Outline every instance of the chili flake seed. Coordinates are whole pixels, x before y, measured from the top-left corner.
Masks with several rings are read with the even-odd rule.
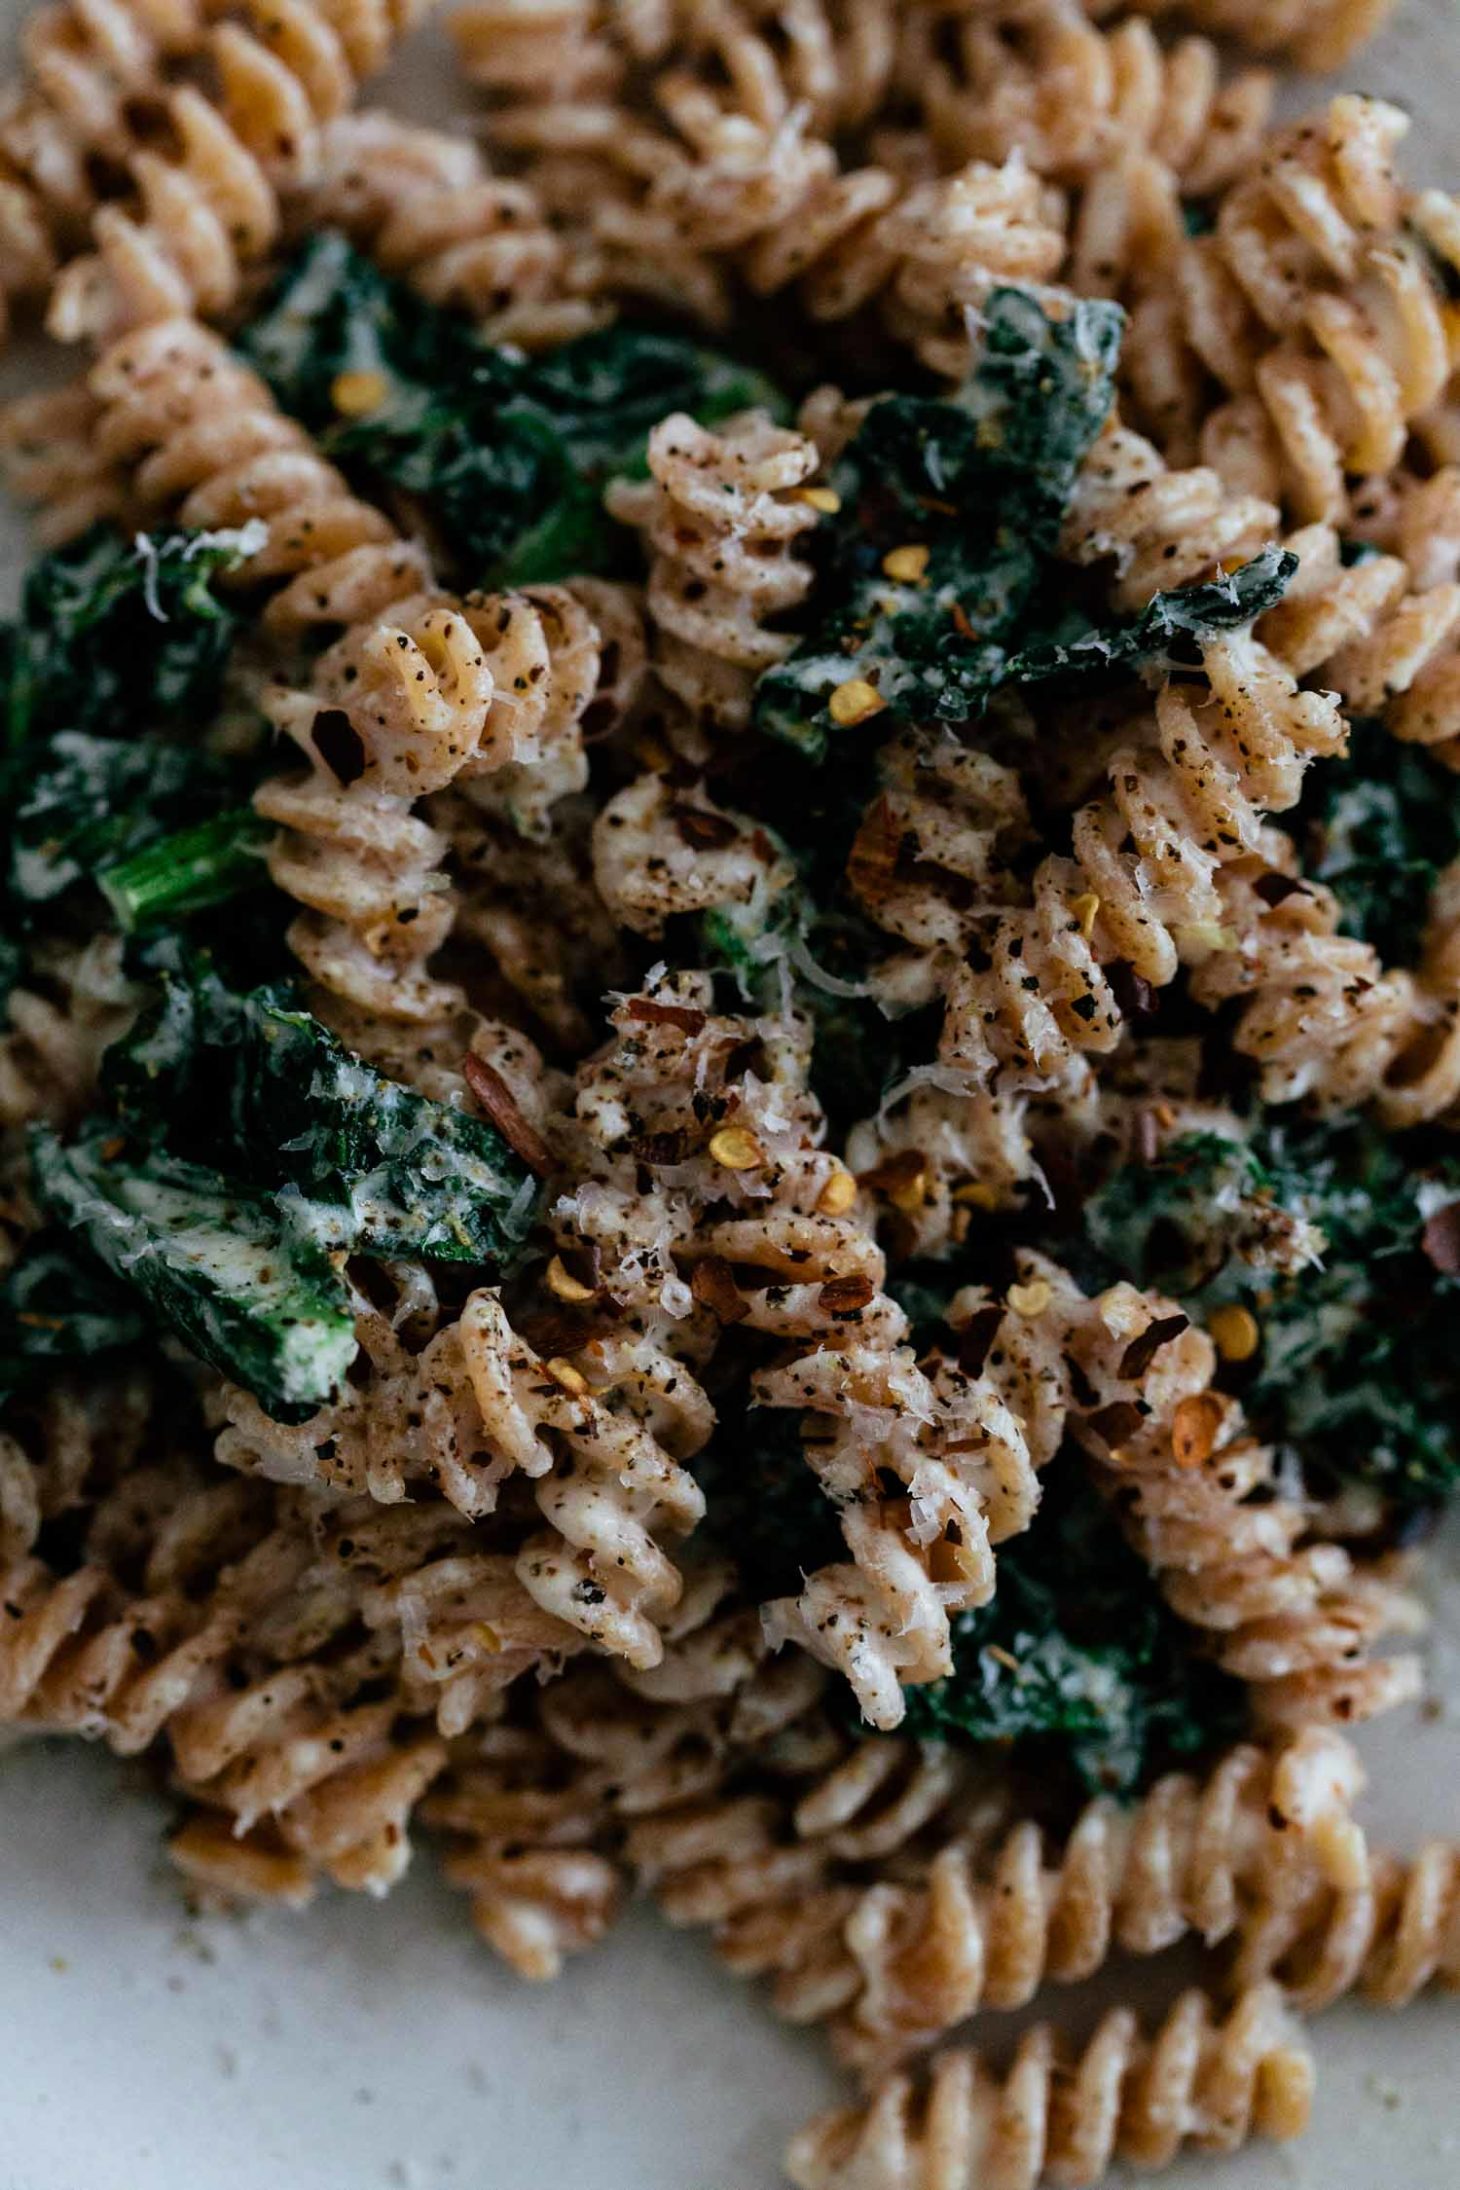
[[[930,548],[924,544],[910,544],[894,549],[884,556],[881,567],[885,575],[897,582],[918,584],[925,577],[930,557]]]
[[[831,693],[827,705],[832,719],[839,727],[852,727],[884,710],[886,702],[876,688],[864,679],[853,678],[837,686]]]
[[[951,1197],[954,1204],[993,1211],[1000,1207],[1000,1196],[997,1188],[987,1182],[969,1181],[953,1189]]]
[[[987,1645],[986,1655],[1011,1672],[1017,1674],[1020,1668],[1018,1659],[1006,1649],[998,1645]]]
[[[332,382],[330,391],[331,401],[336,411],[345,417],[356,418],[371,414],[382,406],[388,394],[388,384],[379,371],[365,369],[340,372]]]
[[[1016,1283],[1010,1286],[1006,1297],[1009,1307],[1022,1318],[1033,1320],[1041,1315],[1049,1305],[1053,1297],[1053,1289],[1047,1281],[1036,1277],[1027,1284]]]
[[[1091,939],[1101,903],[1099,896],[1093,892],[1086,892],[1076,897],[1070,904],[1070,910],[1078,922],[1081,934],[1087,942]]]
[[[594,1288],[579,1281],[567,1269],[559,1256],[555,1255],[549,1263],[546,1274],[546,1282],[549,1290],[560,1300],[577,1304],[589,1301],[595,1297]]]
[[[1261,1334],[1257,1320],[1244,1305],[1230,1304],[1218,1308],[1209,1319],[1209,1333],[1222,1359],[1235,1363],[1245,1362],[1253,1357],[1259,1347]]]
[[[765,1155],[758,1140],[746,1128],[732,1126],[722,1128],[714,1134],[709,1143],[709,1154],[716,1163],[729,1170],[738,1172],[753,1169],[764,1163]]]
[[[919,1167],[893,1179],[886,1188],[886,1197],[897,1210],[908,1215],[917,1214],[927,1197],[928,1175],[925,1166]]]
[[[830,515],[838,513],[841,507],[841,498],[834,490],[824,486],[808,486],[798,489],[793,498],[823,514]]]
[[[1177,1406],[1172,1419],[1172,1449],[1177,1465],[1183,1468],[1194,1468],[1204,1463],[1213,1451],[1224,1420],[1224,1409],[1220,1400],[1211,1393],[1189,1396]]]
[[[852,1207],[857,1197],[857,1185],[852,1173],[839,1167],[832,1174],[821,1191],[816,1204],[817,1212],[831,1217],[845,1215]]]
[[[563,1389],[577,1397],[586,1394],[589,1388],[586,1379],[573,1364],[560,1357],[554,1357],[544,1364],[547,1374]]]
[[[469,1631],[472,1639],[481,1649],[491,1654],[499,1654],[504,1647],[502,1639],[497,1630],[484,1620],[478,1620],[472,1623]]]

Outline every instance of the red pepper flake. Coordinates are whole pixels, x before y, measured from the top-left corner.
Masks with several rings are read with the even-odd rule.
[[[1460,1275],[1460,1200],[1435,1212],[1427,1221],[1421,1234],[1421,1245],[1424,1253],[1436,1271],[1444,1275]]]
[[[949,614],[954,625],[960,636],[971,642],[976,642],[977,634],[961,604],[956,600],[949,604]]]
[[[905,1149],[891,1153],[870,1170],[857,1174],[858,1184],[872,1192],[892,1197],[899,1193],[906,1193],[923,1180],[928,1161],[917,1149]]]
[[[1132,1437],[1143,1425],[1146,1416],[1135,1402],[1117,1401],[1102,1407],[1086,1418],[1088,1426],[1113,1452]]]
[[[528,1169],[540,1178],[548,1175],[554,1167],[551,1151],[536,1129],[522,1113],[502,1076],[476,1053],[468,1051],[463,1064],[463,1073],[469,1089],[481,1110]]]
[[[738,840],[740,831],[736,823],[728,816],[703,807],[677,802],[669,807],[668,811],[682,840],[696,850],[716,850],[725,848]]]
[[[1117,1372],[1122,1380],[1137,1380],[1146,1373],[1160,1349],[1189,1328],[1189,1318],[1183,1313],[1177,1312],[1168,1317],[1155,1320],[1126,1347]]]
[[[690,1280],[691,1294],[697,1302],[711,1310],[721,1324],[729,1325],[744,1320],[750,1311],[736,1284],[731,1266],[722,1256],[708,1256],[695,1264]]]
[[[851,889],[863,902],[874,908],[886,902],[896,877],[901,832],[889,800],[884,795],[878,798],[867,811],[854,839],[848,856],[846,872]]]
[[[650,998],[636,997],[627,1004],[625,1016],[634,1023],[671,1025],[691,1038],[702,1032],[707,1022],[707,1013],[695,1008],[660,1003]]]
[[[1311,894],[1307,884],[1296,878],[1274,872],[1260,877],[1253,885],[1255,895],[1270,908],[1275,909],[1296,895],[1307,896]]]
[[[957,1334],[956,1358],[960,1370],[970,1377],[981,1376],[1003,1319],[1003,1308],[996,1303],[978,1309]]]
[[[827,1313],[834,1316],[857,1314],[867,1307],[874,1298],[875,1288],[870,1278],[864,1275],[851,1275],[846,1277],[829,1280],[820,1287],[817,1304]]]

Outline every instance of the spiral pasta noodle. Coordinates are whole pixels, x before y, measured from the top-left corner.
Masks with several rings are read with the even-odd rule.
[[[1105,32],[1092,23],[1075,0],[1038,0],[1038,4],[968,9],[953,15],[951,41],[936,38],[937,13],[923,7],[907,11],[900,69],[942,161],[951,167],[972,158],[999,163],[1018,151],[1038,174],[1061,184],[1086,184],[1116,155],[1150,154],[1169,174],[1177,190],[1200,198],[1220,190],[1243,174],[1259,144],[1271,106],[1272,82],[1264,71],[1244,69],[1222,84],[1219,57],[1206,38],[1187,37],[1165,50],[1139,12]],[[950,41],[958,59],[956,69],[945,56]]]
[[[1264,809],[1295,804],[1309,759],[1341,748],[1345,727],[1332,698],[1304,691],[1259,641],[1239,637],[1207,641],[1202,654],[1206,689],[1173,678],[1157,694],[1153,723],[1109,760],[1107,792],[1080,809],[1073,820],[1072,857],[1047,856],[1032,878],[1030,907],[1004,910],[975,901],[959,925],[978,953],[941,951],[927,962],[930,987],[946,999],[940,1056],[980,1087],[1058,1080],[1079,1054],[1108,1051],[1118,1041],[1124,1016],[1105,969],[1118,960],[1155,988],[1169,984],[1182,963],[1204,958],[1221,932],[1220,871],[1258,837]],[[883,808],[869,815],[848,870],[852,887],[874,918],[908,919],[904,899],[895,886],[895,864],[906,828],[881,852],[875,840]],[[931,829],[943,818],[926,790],[921,794]],[[895,964],[878,977],[896,991],[905,974]]]
[[[378,68],[420,11],[417,0],[356,0],[327,10],[306,0],[245,0],[237,17],[210,25],[202,43],[213,87],[179,83],[166,93],[167,142],[129,146],[126,167],[135,202],[102,204],[92,216],[92,251],[65,266],[53,288],[46,324],[59,339],[104,341],[128,328],[186,314],[217,315],[235,303],[247,274],[264,259],[281,229],[280,196],[319,165],[321,130],[353,101],[360,77]]]
[[[1320,72],[1339,66],[1381,28],[1393,8],[1394,0],[1319,0],[1319,4],[1297,4],[1297,0],[1143,0],[1137,12],[1159,18],[1172,11],[1212,36],[1232,39],[1257,52],[1290,59],[1296,66]],[[1098,19],[1126,0],[1086,0],[1088,11]]]
[[[822,1568],[800,1596],[766,1612],[774,1632],[845,1672],[873,1723],[896,1725],[904,1710],[900,1679],[934,1679],[950,1662],[949,1610],[986,1600],[994,1585],[991,1545],[1027,1526],[1037,1495],[1029,1442],[998,1383],[942,1360],[926,1371],[905,1343],[906,1318],[882,1290],[885,1263],[844,1166],[821,1146],[825,1122],[805,1087],[810,1032],[803,1021],[711,1015],[709,983],[689,978],[628,1001],[616,1015],[618,1045],[581,1075],[577,1114],[610,1162],[557,1206],[563,1238],[592,1252],[598,1283],[659,1335],[687,1323],[668,1343],[693,1358],[725,1324],[796,1343],[799,1357],[755,1375],[756,1404],[803,1412],[803,1454],[836,1506],[853,1563]],[[905,1486],[892,1497],[868,1487],[875,1468]],[[759,1045],[768,1069],[745,1069],[745,1051]]]
[[[536,349],[585,332],[604,316],[593,299],[571,294],[577,264],[562,235],[552,228],[528,183],[490,175],[469,140],[406,124],[385,111],[337,116],[322,133],[319,171],[297,195],[312,221],[344,230],[387,272],[407,281],[433,304],[466,311],[492,340]]]
[[[1155,2031],[1146,2036],[1130,2009],[1111,2010],[1078,2053],[1045,2024],[1021,2038],[1009,2069],[1002,2076],[969,2050],[936,2056],[921,2086],[899,2073],[877,2086],[866,2105],[820,2116],[797,2134],[787,2156],[787,2173],[800,2190],[996,2190],[1032,2190],[1042,2181],[1098,2182],[1118,2157],[1152,2167],[1168,2164],[1182,2146],[1231,2152],[1255,2135],[1286,2139],[1301,2133],[1309,2120],[1313,2065],[1275,1986],[1244,1992],[1221,2021],[1208,1997],[1196,1988],[1184,1994]]]
[[[1235,1966],[1243,1983],[1273,1974],[1300,2012],[1314,2013],[1354,1990],[1374,2004],[1392,2008],[1405,2006],[1430,1984],[1453,1990],[1460,1986],[1460,1853],[1452,1841],[1430,1840],[1410,1859],[1381,1851],[1361,1878],[1348,1885],[1314,1882],[1306,1896],[1281,1907],[1261,1898],[1241,1929]]]
[[[1413,1607],[1394,1583],[1357,1568],[1341,1546],[1307,1539],[1306,1512],[1274,1487],[1274,1457],[1247,1436],[1240,1406],[1209,1388],[1216,1357],[1210,1340],[1161,1300],[1119,1283],[1095,1300],[1075,1306],[1051,1265],[1043,1272],[1055,1313],[1068,1318],[1070,1357],[1098,1403],[1068,1418],[1134,1546],[1152,1567],[1173,1610],[1202,1632],[1218,1664],[1250,1686],[1258,1719],[1268,1724],[1355,1723],[1414,1694],[1419,1669],[1413,1657],[1371,1658],[1369,1646],[1387,1631],[1413,1629]],[[1128,1366],[1141,1357],[1165,1320],[1174,1327],[1142,1367]]]
[[[1367,1875],[1365,1841],[1350,1812],[1362,1778],[1353,1749],[1339,1736],[1312,1729],[1278,1752],[1240,1745],[1202,1775],[1168,1773],[1130,1809],[1101,1798],[1087,1804],[1051,1857],[1039,1827],[1027,1818],[980,1834],[960,1829],[956,1811],[913,1881],[880,1880],[863,1888],[843,1934],[863,1981],[858,1995],[832,2026],[838,2053],[866,2071],[936,2041],[979,2008],[1011,2010],[1026,2005],[1046,1982],[1082,1983],[1113,1953],[1157,1954],[1191,1931],[1210,1944],[1246,1932],[1254,1904],[1279,1912],[1306,1907],[1326,1881],[1348,1891]]]
[[[10,992],[0,1036],[0,1125],[19,1128],[41,1118],[66,1124],[81,1116],[95,1099],[103,1052],[134,1020],[141,993],[125,973],[119,937],[102,934],[84,943],[40,937],[31,944],[29,973]]]
[[[774,629],[772,620],[799,605],[810,591],[812,571],[794,555],[795,544],[817,522],[817,511],[800,490],[818,467],[817,449],[801,435],[776,426],[764,414],[749,413],[712,431],[677,413],[655,426],[649,438],[649,481],[614,481],[605,497],[609,514],[641,531],[650,562],[647,602],[655,633],[654,663],[661,681],[701,721],[714,728],[744,729],[757,676],[788,653],[794,641]]]

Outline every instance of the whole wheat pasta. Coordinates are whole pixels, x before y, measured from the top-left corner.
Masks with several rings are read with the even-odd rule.
[[[101,933],[85,943],[42,938],[34,945],[29,976],[10,991],[0,1038],[0,1124],[14,1128],[42,1119],[65,1124],[77,1119],[94,1103],[103,1051],[133,1022],[142,994],[125,970],[118,937]]]
[[[712,1017],[707,983],[684,982],[626,1002],[617,1015],[618,1045],[581,1074],[578,1116],[610,1161],[557,1206],[561,1237],[593,1252],[598,1283],[664,1334],[666,1321],[699,1320],[669,1343],[694,1357],[723,1323],[797,1343],[800,1357],[757,1374],[752,1387],[758,1405],[806,1409],[804,1456],[836,1504],[854,1564],[823,1568],[800,1597],[769,1612],[777,1630],[846,1673],[873,1723],[895,1725],[904,1707],[898,1679],[934,1679],[949,1664],[949,1609],[984,1601],[993,1589],[992,1545],[1027,1525],[1036,1497],[1030,1446],[999,1385],[941,1360],[925,1373],[904,1341],[907,1319],[881,1289],[885,1265],[844,1166],[821,1146],[825,1122],[805,1087],[809,1033],[805,1021]],[[906,1487],[891,1497],[867,1487],[873,1453],[877,1468]],[[767,1067],[746,1070],[744,1052],[758,1042]],[[639,1170],[663,1173],[658,1192],[640,1184]],[[714,1059],[735,1072],[716,1084]]]
[[[95,200],[100,174],[115,169],[140,142],[134,115],[160,90],[175,62],[199,50],[207,38],[206,10],[182,0],[89,0],[89,4],[49,6],[35,13],[25,29],[22,51],[25,82],[11,94],[0,124],[0,332],[8,322],[11,302],[40,296],[55,273],[58,256],[78,240]]]
[[[1218,1664],[1251,1686],[1255,1711],[1267,1724],[1355,1723],[1414,1694],[1419,1670],[1413,1657],[1370,1658],[1369,1646],[1387,1632],[1413,1630],[1415,1608],[1393,1581],[1358,1568],[1339,1545],[1308,1540],[1307,1516],[1299,1503],[1275,1489],[1273,1457],[1247,1436],[1240,1406],[1211,1390],[1215,1348],[1169,1304],[1121,1282],[1093,1301],[1076,1303],[1061,1276],[1049,1265],[1033,1276],[1051,1291],[1045,1309],[1066,1318],[1071,1361],[1095,1403],[1069,1417],[1071,1432],[1091,1456],[1097,1481],[1176,1612],[1203,1632]],[[1143,1362],[1151,1331],[1174,1327]]]
[[[1433,1983],[1449,1991],[1460,1987],[1460,1853],[1452,1841],[1431,1840],[1412,1859],[1381,1851],[1352,1884],[1314,1882],[1305,1898],[1278,1907],[1261,1898],[1242,1925],[1234,1967],[1241,1983],[1273,1974],[1297,2008],[1314,2013],[1353,1990],[1380,2007],[1402,2008]]]
[[[1167,681],[1157,695],[1154,720],[1109,760],[1107,791],[1075,814],[1071,857],[1046,857],[1031,880],[1029,908],[971,907],[966,927],[979,946],[977,957],[936,950],[878,973],[892,995],[907,994],[910,977],[947,1000],[939,1056],[981,1087],[1059,1079],[1074,1054],[1109,1051],[1120,1037],[1122,1013],[1104,968],[1118,960],[1156,988],[1169,984],[1182,962],[1206,957],[1221,922],[1220,872],[1258,837],[1263,811],[1295,803],[1309,759],[1341,749],[1345,726],[1331,697],[1303,691],[1260,642],[1242,637],[1208,641],[1202,651],[1206,689],[1189,679]],[[892,874],[905,832],[888,832],[880,803],[865,820],[847,871],[854,890],[875,919],[885,897],[897,919],[904,910]],[[924,791],[930,828],[938,811]]]
[[[1367,1880],[1367,1852],[1350,1810],[1362,1779],[1355,1753],[1341,1737],[1310,1729],[1281,1751],[1237,1746],[1202,1774],[1166,1774],[1131,1808],[1100,1798],[1087,1805],[1052,1854],[1038,1826],[1028,1819],[980,1833],[962,1829],[955,1809],[931,1856],[903,1866],[914,1875],[872,1883],[861,1891],[843,1934],[863,1980],[860,1991],[831,2027],[838,2053],[864,2070],[880,2068],[941,2038],[979,2008],[1012,2009],[1026,2005],[1047,1982],[1082,1983],[1113,1953],[1157,1954],[1191,1931],[1209,1946],[1240,1932],[1245,1951],[1254,1903],[1272,1911],[1274,1924],[1329,1885],[1348,1892]]]
[[[309,176],[321,160],[320,132],[353,100],[361,77],[381,67],[398,38],[422,13],[418,0],[354,0],[326,9],[309,0],[245,0],[235,17],[211,24],[199,40],[204,81],[175,84],[162,99],[167,134],[126,146],[124,198],[98,207],[91,220],[92,250],[68,263],[54,283],[47,318],[49,331],[63,340],[106,340],[130,327],[189,313],[214,316],[235,304],[244,281],[277,240],[281,224],[280,195]]]
[[[491,338],[536,349],[587,331],[604,316],[594,300],[569,293],[578,263],[526,182],[491,175],[471,140],[407,124],[386,111],[372,110],[338,116],[322,133],[318,173],[295,196],[297,219],[343,229],[388,272],[406,280],[432,303],[466,311]]]
[[[1254,51],[1288,59],[1301,68],[1323,71],[1340,66],[1383,26],[1393,8],[1394,0],[1318,0],[1318,4],[1297,5],[1294,0],[1137,0],[1135,12],[1160,18],[1173,13],[1203,31],[1236,41]],[[1086,0],[1088,12],[1098,20],[1130,0]]]
[[[1254,2135],[1289,2139],[1307,2126],[1313,2081],[1312,2062],[1275,1986],[1245,1992],[1222,2021],[1204,1992],[1189,1990],[1149,2036],[1129,2009],[1112,2010],[1078,2054],[1044,2024],[1026,2033],[1003,2076],[970,2051],[936,2056],[921,2086],[897,2073],[877,2087],[867,2105],[821,2116],[795,2137],[787,2157],[788,2174],[799,2190],[1028,2190],[1045,2181],[1096,2183],[1118,2157],[1149,2166],[1167,2165],[1185,2143],[1204,2150],[1233,2151]]]
[[[900,75],[944,163],[952,167],[973,158],[999,163],[1019,151],[1038,174],[1063,185],[1087,184],[1116,157],[1147,153],[1169,176],[1176,195],[1209,196],[1237,180],[1257,150],[1271,110],[1273,79],[1263,70],[1242,69],[1223,83],[1219,55],[1206,38],[1188,37],[1165,49],[1139,13],[1106,31],[1096,27],[1075,0],[1014,0],[1006,6],[911,7],[901,27]]]
[[[794,553],[796,542],[817,522],[817,511],[801,490],[819,466],[817,451],[802,435],[777,427],[765,415],[751,412],[712,431],[677,413],[655,427],[649,440],[649,481],[614,481],[605,499],[611,515],[641,531],[651,560],[647,603],[654,630],[653,657],[657,674],[700,723],[733,730],[746,727],[751,691],[760,672],[789,653],[793,640],[774,629],[772,620],[801,604],[811,587],[811,571]]]

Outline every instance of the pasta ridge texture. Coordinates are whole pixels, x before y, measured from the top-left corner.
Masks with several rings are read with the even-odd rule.
[[[1019,2190],[1033,2190],[1041,2181],[1099,2182],[1118,2156],[1152,2167],[1168,2164],[1183,2145],[1232,2152],[1254,2135],[1288,2138],[1307,2125],[1313,2081],[1312,2061],[1275,1987],[1256,1987],[1242,1995],[1221,2021],[1204,1992],[1187,1991],[1149,2037],[1129,2009],[1112,2010],[1078,2054],[1045,2024],[1026,2033],[1002,2077],[968,2050],[936,2056],[921,2086],[896,2073],[877,2087],[867,2105],[824,2115],[799,2132],[787,2155],[787,2172],[800,2190]]]
[[[213,317],[235,304],[247,276],[265,258],[282,229],[281,195],[310,177],[321,161],[321,132],[354,98],[360,78],[381,66],[397,39],[424,12],[419,0],[245,0],[235,15],[210,25],[202,42],[212,85],[178,84],[162,100],[170,137],[165,145],[137,142],[125,160],[133,203],[102,203],[91,216],[92,251],[64,266],[52,290],[46,325],[58,339],[105,341],[131,327],[190,314]]]
[[[1402,2008],[1432,1983],[1452,1991],[1460,1987],[1460,1852],[1452,1841],[1432,1840],[1410,1859],[1383,1850],[1352,1885],[1314,1882],[1305,1897],[1282,1906],[1263,1900],[1243,1925],[1234,1969],[1241,1983],[1275,1975],[1299,2012],[1314,2013],[1354,1990],[1381,2007]]]
[[[1281,1914],[1308,1904],[1325,1879],[1348,1889],[1367,1876],[1365,1841],[1350,1812],[1363,1780],[1356,1755],[1343,1739],[1323,1729],[1307,1729],[1281,1751],[1234,1747],[1201,1776],[1168,1773],[1129,1808],[1101,1797],[1087,1804],[1052,1855],[1039,1828],[1027,1818],[985,1834],[960,1830],[957,1816],[914,1880],[877,1882],[863,1890],[844,1930],[863,1982],[857,1998],[832,2027],[838,2053],[867,2071],[935,2042],[979,2008],[1010,2010],[1026,2005],[1046,1982],[1079,1983],[1095,1973],[1113,1953],[1159,1954],[1191,1931],[1209,1946],[1240,1931],[1255,1903]]]

